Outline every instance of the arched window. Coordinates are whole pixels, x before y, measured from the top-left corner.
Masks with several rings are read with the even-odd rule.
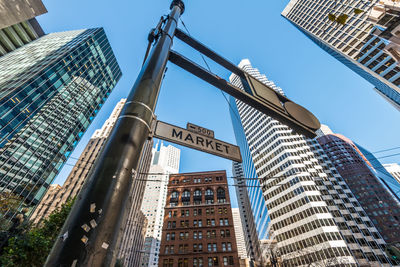
[[[213,190],[211,189],[207,189],[205,193],[206,196],[213,196],[214,194]]]
[[[206,204],[210,204],[214,203],[214,191],[211,189],[207,189],[205,193]]]
[[[185,190],[182,194],[182,196],[181,200],[183,205],[189,205],[190,203],[190,192],[189,190]]]
[[[174,191],[171,193],[170,202],[170,206],[173,207],[173,206],[177,206],[178,203],[179,193],[180,192]]]
[[[201,204],[202,200],[202,191],[200,189],[196,189],[194,192],[194,204]]]
[[[186,190],[182,193],[182,198],[190,198],[190,191]]]
[[[177,191],[173,191],[175,192],[172,192],[171,197],[171,199],[175,199],[176,197],[176,200],[179,196],[179,193]]]
[[[218,188],[217,191],[217,199],[218,203],[224,203],[226,202],[226,198],[225,191],[223,188]]]

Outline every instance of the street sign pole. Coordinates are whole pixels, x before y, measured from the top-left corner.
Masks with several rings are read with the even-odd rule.
[[[154,118],[154,112],[161,84],[179,17],[184,11],[184,3],[180,0],[174,0],[171,5],[171,11],[160,33],[160,37],[146,60],[138,77],[129,95],[119,118],[84,185],[76,200],[60,234],[60,238],[56,242],[44,266],[114,266],[116,261],[116,248],[119,236],[121,219],[124,213],[125,203],[128,196],[132,181],[132,172],[136,170],[143,146],[149,135]]]

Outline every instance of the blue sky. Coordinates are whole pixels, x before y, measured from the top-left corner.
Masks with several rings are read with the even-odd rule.
[[[249,58],[253,65],[284,90],[288,97],[312,111],[323,123],[329,125],[334,132],[343,134],[372,152],[399,146],[400,120],[400,113],[374,91],[373,86],[322,50],[280,15],[288,1],[201,0],[203,1],[186,1],[186,11],[182,18],[192,35],[234,63],[239,63],[242,58]],[[62,184],[95,129],[99,128],[120,99],[126,97],[133,84],[140,69],[147,43],[147,35],[150,29],[156,25],[160,16],[168,13],[170,1],[163,0],[135,1],[78,0],[60,1],[43,0],[49,12],[39,17],[39,21],[46,33],[87,28],[100,27],[104,28],[123,73],[122,78],[77,147],[55,182]],[[235,144],[234,136],[227,103],[219,91],[201,80],[169,63],[167,73],[163,83],[156,111],[158,119],[183,127],[189,122],[214,130],[216,138]],[[181,150],[181,172],[216,170],[226,170],[231,177],[231,162],[221,158],[178,146]],[[199,54],[175,39],[174,49],[204,66]],[[230,73],[209,62],[212,70],[222,77],[228,79]],[[400,156],[382,159],[383,163],[400,162]]]

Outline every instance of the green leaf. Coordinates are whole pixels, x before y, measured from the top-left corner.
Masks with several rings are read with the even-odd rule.
[[[363,13],[364,11],[360,9],[356,8],[354,9],[354,13],[358,15],[359,14]]]
[[[349,16],[346,14],[342,14],[340,15],[336,18],[336,22],[342,25],[345,25],[347,20]]]
[[[5,267],[25,266],[36,267],[44,266],[43,265],[46,259],[70,211],[74,200],[69,200],[60,209],[55,211],[45,220],[38,225],[34,226],[28,223],[24,223],[20,226],[24,228],[17,235],[10,238],[8,242],[8,246],[4,248],[3,252],[0,256],[0,266]]]

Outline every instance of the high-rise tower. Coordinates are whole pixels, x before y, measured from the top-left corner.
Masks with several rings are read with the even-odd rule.
[[[0,191],[20,200],[19,208],[23,207],[32,208],[38,203],[57,174],[117,83],[121,76],[121,71],[103,29],[90,29],[48,34],[5,55],[0,58]],[[16,211],[8,210],[6,217],[11,218]]]
[[[231,98],[231,116],[237,141],[242,153],[244,174],[251,205],[258,229],[268,228],[272,231],[283,262],[287,266],[310,266],[310,264],[321,264],[325,266],[353,266],[367,264],[389,266],[389,262],[383,251],[386,244],[342,178],[324,153],[318,142],[293,133],[291,129],[240,101]],[[243,60],[238,66],[262,82],[270,84],[279,94],[283,90],[276,86],[256,69],[252,67],[248,60]],[[242,87],[239,76],[233,75],[229,78],[235,86]],[[270,217],[268,225],[263,225],[263,217]]]
[[[76,197],[80,191],[92,167],[114,126],[124,106],[126,99],[121,99],[116,105],[110,115],[101,128],[95,131],[66,180],[63,186],[55,185],[51,185],[49,189],[41,201],[31,217],[31,221],[35,224],[46,218],[55,210],[60,208],[68,199],[72,199]],[[140,266],[142,256],[140,252],[143,248],[147,222],[146,218],[140,209],[145,188],[147,178],[152,158],[152,150],[153,140],[146,142],[139,162],[138,169],[132,173],[133,182],[126,205],[127,212],[122,220],[121,231],[117,248],[118,258],[124,266],[131,267]]]
[[[313,0],[291,0],[281,14],[319,46],[375,86],[375,90],[400,111],[400,67],[396,58],[392,58],[389,53],[385,49],[387,41],[383,38],[372,33],[378,28],[370,19],[369,16],[371,10],[379,1],[375,0],[371,1],[358,0],[347,2],[341,1]]]
[[[388,172],[396,179],[399,184],[400,184],[400,165],[397,163],[392,163],[390,164],[383,164],[383,165]]]
[[[88,143],[67,178],[62,187],[54,187],[53,191],[49,189],[38,205],[31,217],[31,221],[36,224],[41,220],[46,218],[55,210],[60,208],[69,199],[74,199],[81,189],[95,161],[115,123],[125,103],[126,99],[121,99],[114,108],[109,118],[104,123],[102,127],[94,132]]]
[[[164,208],[166,201],[168,180],[170,174],[175,174],[179,172],[180,156],[180,150],[172,145],[164,146],[163,142],[161,145],[157,143],[153,151],[152,166],[151,164],[146,186],[141,209],[148,221],[144,248],[142,260],[142,266],[158,266],[158,262],[160,250],[162,229],[164,216]]]
[[[241,163],[233,162],[232,165],[232,171],[234,178],[234,183],[239,212],[240,214],[241,225],[244,239],[246,253],[246,257],[252,262],[256,262],[260,263],[262,261],[261,250],[260,245],[253,214],[246,184]],[[240,246],[238,245],[238,251]],[[236,230],[236,224],[235,227]]]
[[[35,17],[47,12],[47,11],[41,0],[16,0],[10,1],[4,0],[0,0],[0,56],[4,55],[44,35],[44,33],[41,27]]]
[[[400,203],[392,192],[381,182],[379,177],[373,172],[373,167],[356,145],[350,139],[338,134],[329,134],[318,138],[317,139],[319,143],[342,177],[378,230],[387,243],[391,243],[400,242],[400,214]]]

